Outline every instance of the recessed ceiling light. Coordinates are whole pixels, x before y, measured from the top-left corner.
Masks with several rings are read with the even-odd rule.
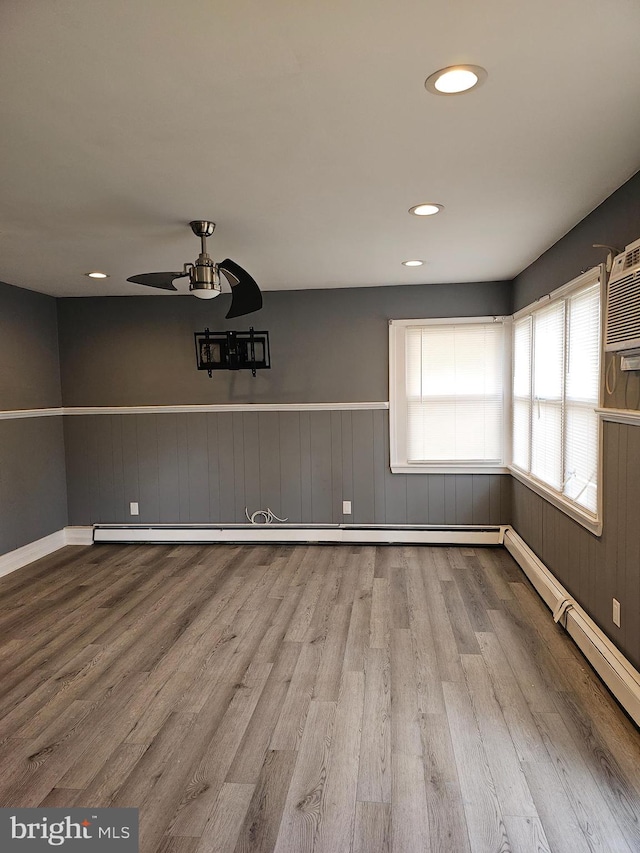
[[[104,279],[110,277],[106,274],[101,272],[93,271],[95,272],[91,272],[84,274],[90,277],[96,279]]]
[[[409,209],[409,213],[418,216],[430,216],[438,213],[444,209],[443,205],[434,203],[422,203]]]
[[[479,66],[471,65],[458,65],[441,69],[428,77],[425,82],[425,88],[433,94],[447,95],[464,93],[484,82],[488,76],[486,70]]]
[[[424,264],[424,261],[415,259],[417,260],[411,260],[403,261],[402,264],[408,267],[416,267],[420,266]]]

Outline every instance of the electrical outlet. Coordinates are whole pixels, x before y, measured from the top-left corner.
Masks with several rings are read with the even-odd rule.
[[[135,516],[139,515],[139,503],[137,502],[130,502],[130,515]]]
[[[613,598],[613,605],[612,618],[614,623],[617,627],[621,627],[621,614],[620,603],[617,599]]]
[[[343,510],[343,515],[348,515],[352,514],[351,501],[347,500],[343,500],[342,504]]]

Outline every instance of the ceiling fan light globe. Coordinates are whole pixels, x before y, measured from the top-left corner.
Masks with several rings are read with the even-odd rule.
[[[213,288],[193,288],[191,291],[193,295],[200,299],[212,299],[216,297],[220,294],[220,290]]]

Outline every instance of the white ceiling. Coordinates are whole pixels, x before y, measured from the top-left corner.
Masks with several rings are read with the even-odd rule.
[[[634,0],[483,0],[111,0],[2,0],[0,11],[0,280],[55,295],[159,294],[125,281],[128,275],[179,268],[196,257],[199,244],[187,225],[190,219],[209,218],[218,224],[209,248],[216,261],[228,256],[249,270],[265,290],[511,279],[640,168],[640,4]],[[426,93],[424,79],[442,66],[467,62],[487,68],[487,83],[471,93],[447,98]],[[407,209],[423,200],[443,203],[445,212],[430,218],[409,217]],[[111,274],[105,282],[94,282],[82,274],[95,268]],[[417,257],[427,261],[422,268],[406,269],[400,261]]]

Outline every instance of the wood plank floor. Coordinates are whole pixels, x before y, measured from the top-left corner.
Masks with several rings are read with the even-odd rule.
[[[103,546],[66,549],[0,580],[0,806],[138,806],[143,853],[407,853],[640,851],[640,734],[606,691],[504,550],[381,546]]]

